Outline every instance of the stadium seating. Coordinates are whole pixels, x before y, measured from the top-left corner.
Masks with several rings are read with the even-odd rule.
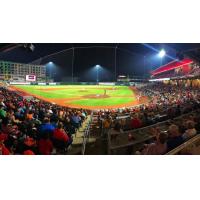
[[[69,150],[68,147],[70,147],[70,151],[74,150],[77,145],[80,149],[82,148],[83,134],[86,124],[90,118],[90,113],[82,109],[72,109],[51,104],[34,98],[29,100],[24,99],[15,92],[14,91],[10,91],[3,86],[0,90],[1,95],[0,104],[0,127],[1,125],[0,134],[0,147],[4,149],[3,154],[6,152],[6,154],[24,154],[27,150],[32,152],[34,154],[67,154]],[[72,116],[76,115],[77,119],[79,123],[79,128],[74,126]],[[63,126],[57,127],[59,122],[63,123]],[[61,149],[57,147],[62,143],[63,144]],[[55,141],[54,135],[56,134],[56,139]],[[81,153],[81,149],[78,151]]]
[[[160,83],[154,83],[138,87],[137,95],[141,96],[145,96],[149,98],[148,104],[144,104],[128,108],[93,111],[93,112],[82,109],[74,109],[60,106],[36,99],[25,99],[18,93],[9,90],[3,86],[0,89],[0,150],[1,154],[46,154],[121,154],[164,154],[180,145],[199,133],[200,129],[198,122],[200,119],[199,111],[200,107],[200,96],[196,87],[189,87]]]

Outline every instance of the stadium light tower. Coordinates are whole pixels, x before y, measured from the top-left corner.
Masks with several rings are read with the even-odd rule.
[[[52,78],[52,76],[54,64],[52,61],[48,61],[50,62],[46,63],[46,66],[49,72],[49,77]]]
[[[97,65],[95,66],[97,75],[96,81],[98,84],[99,80],[99,73],[100,65]]]

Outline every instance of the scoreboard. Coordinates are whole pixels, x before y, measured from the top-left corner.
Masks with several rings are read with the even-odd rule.
[[[34,75],[26,75],[26,81],[28,81],[32,82],[36,81],[36,76]]]

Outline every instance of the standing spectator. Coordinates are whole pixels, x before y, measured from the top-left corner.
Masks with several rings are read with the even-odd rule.
[[[107,135],[108,132],[111,127],[112,123],[112,120],[110,116],[108,114],[104,120],[103,119],[102,127],[103,125],[102,135],[103,137]]]

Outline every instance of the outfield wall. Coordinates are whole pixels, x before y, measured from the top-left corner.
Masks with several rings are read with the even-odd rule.
[[[118,86],[133,86],[143,84],[143,83],[126,82],[98,82],[100,83],[92,82],[27,82],[23,81],[25,82],[14,81],[16,82],[12,81],[14,82],[9,82],[10,85],[44,85],[42,86],[47,85],[53,85],[51,86],[60,85],[100,85],[115,86],[115,85]]]

